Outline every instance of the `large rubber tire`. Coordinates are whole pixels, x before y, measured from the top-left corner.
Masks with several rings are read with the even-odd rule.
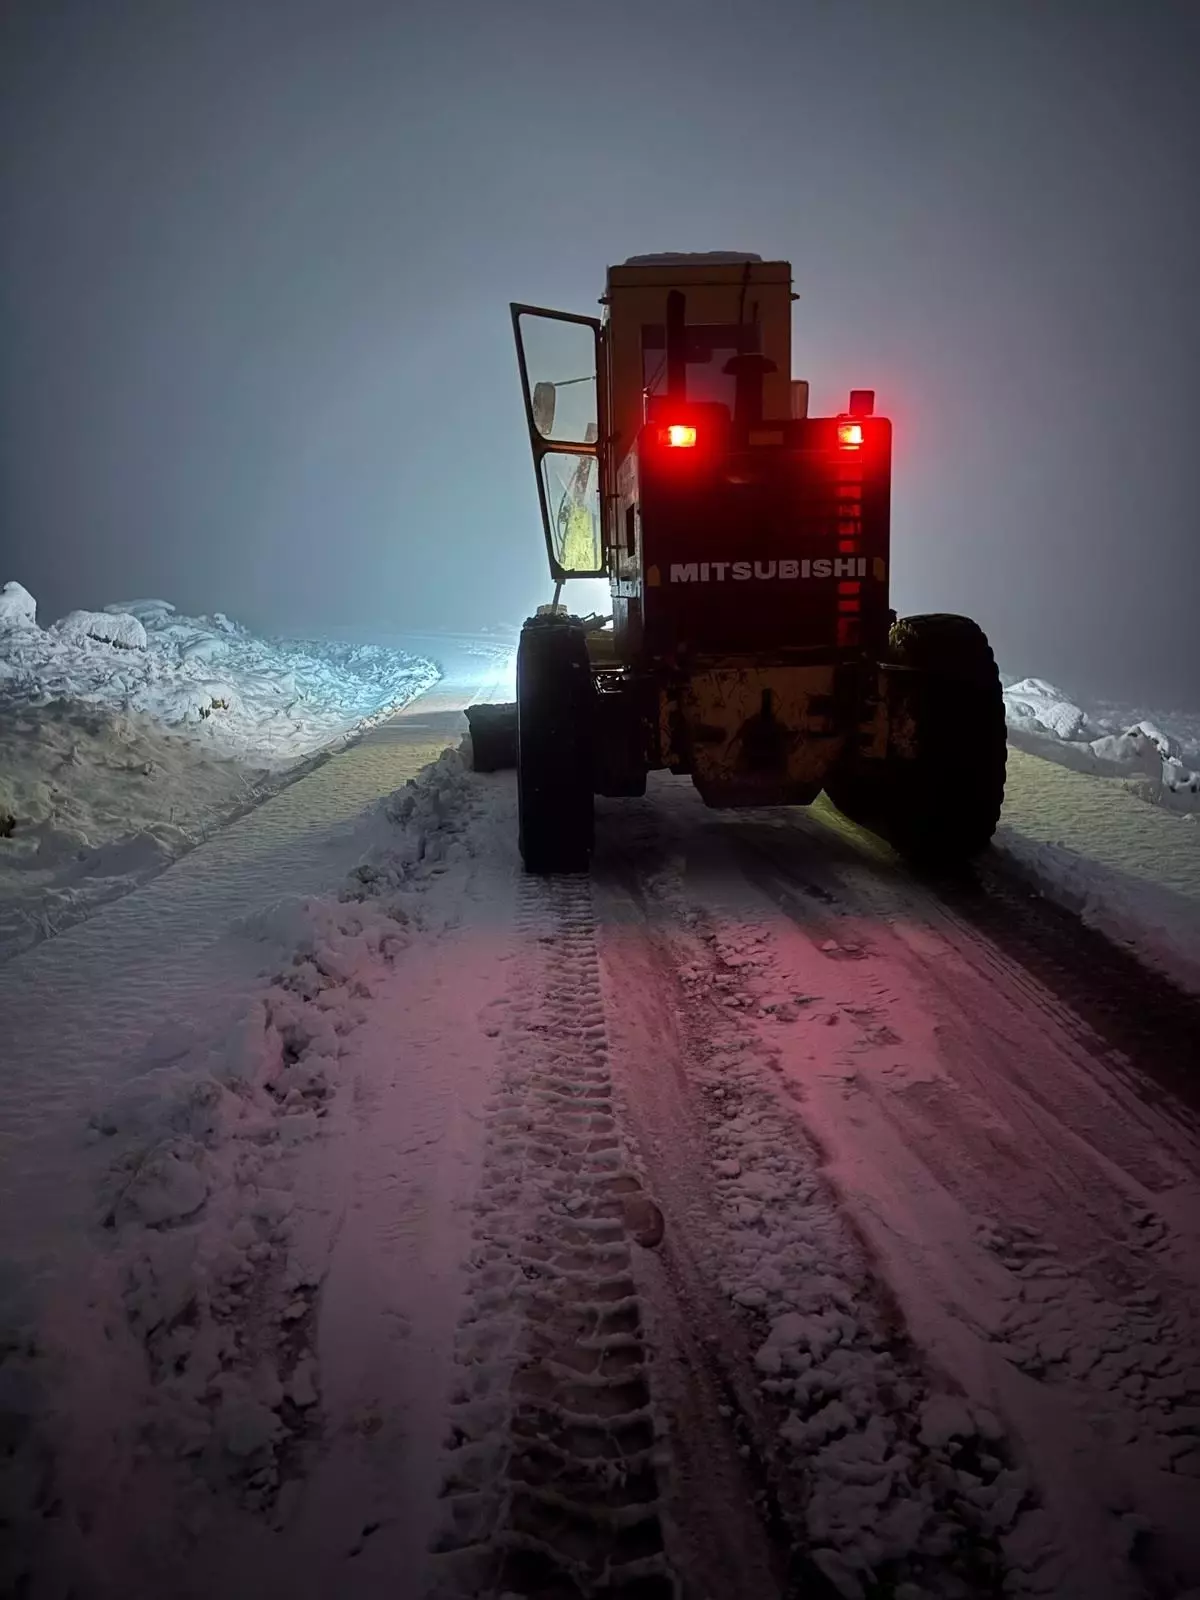
[[[893,663],[913,670],[905,690],[916,726],[916,759],[890,763],[892,775],[887,802],[889,835],[897,850],[923,865],[940,869],[958,868],[983,851],[995,832],[1003,802],[1007,751],[1005,712],[1000,678],[989,642],[978,625],[963,616],[932,614],[899,619],[890,629],[889,652]]]
[[[537,875],[588,871],[594,840],[593,753],[594,693],[584,631],[576,622],[560,617],[537,617],[524,624],[517,654],[517,757],[520,848],[526,870]]]
[[[472,769],[480,774],[515,768],[517,761],[517,708],[515,703],[477,705],[466,708],[472,751]]]

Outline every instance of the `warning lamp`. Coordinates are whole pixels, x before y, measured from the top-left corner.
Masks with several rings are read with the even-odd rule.
[[[864,431],[861,423],[854,421],[847,421],[838,423],[837,433],[839,446],[848,449],[860,448],[864,441]]]
[[[662,428],[659,432],[660,443],[669,448],[694,448],[697,443],[697,432],[694,426],[679,424],[673,424]]]

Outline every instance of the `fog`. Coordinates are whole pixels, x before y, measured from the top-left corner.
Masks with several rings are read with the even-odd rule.
[[[269,631],[446,629],[514,622],[550,593],[507,317],[510,298],[591,312],[609,262],[651,250],[741,249],[792,260],[796,282],[794,372],[811,380],[815,408],[838,409],[850,386],[874,386],[896,429],[893,553],[898,608],[965,610],[989,628],[1003,665],[1102,693],[1200,705],[1196,420],[1200,12],[1189,0],[1020,0],[617,4],[276,0],[8,1],[0,28],[0,315],[0,574],[32,589],[46,619],[70,607],[157,594],[193,612],[221,609]]]

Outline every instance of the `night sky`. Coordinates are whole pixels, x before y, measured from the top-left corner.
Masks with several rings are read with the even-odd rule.
[[[1200,706],[1200,447],[1195,443],[1200,342],[1200,9],[1194,0],[664,1],[597,5],[496,0],[437,5],[355,0],[5,0],[0,16],[0,574],[33,590],[44,622],[72,606],[159,595],[192,612],[220,609],[268,631],[472,627],[518,621],[549,589],[511,345],[510,298],[592,312],[608,265],[638,251],[732,249],[792,260],[796,282],[794,373],[812,380],[814,410],[839,410],[850,386],[872,386],[895,423],[894,598],[899,610],[962,609],[984,623],[1006,669],[1055,677],[1077,691]]]

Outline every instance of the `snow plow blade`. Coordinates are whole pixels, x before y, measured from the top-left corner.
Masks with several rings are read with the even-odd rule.
[[[517,708],[515,703],[485,704],[468,707],[465,712],[470,730],[473,770],[477,772],[489,772],[514,768],[517,763]]]

